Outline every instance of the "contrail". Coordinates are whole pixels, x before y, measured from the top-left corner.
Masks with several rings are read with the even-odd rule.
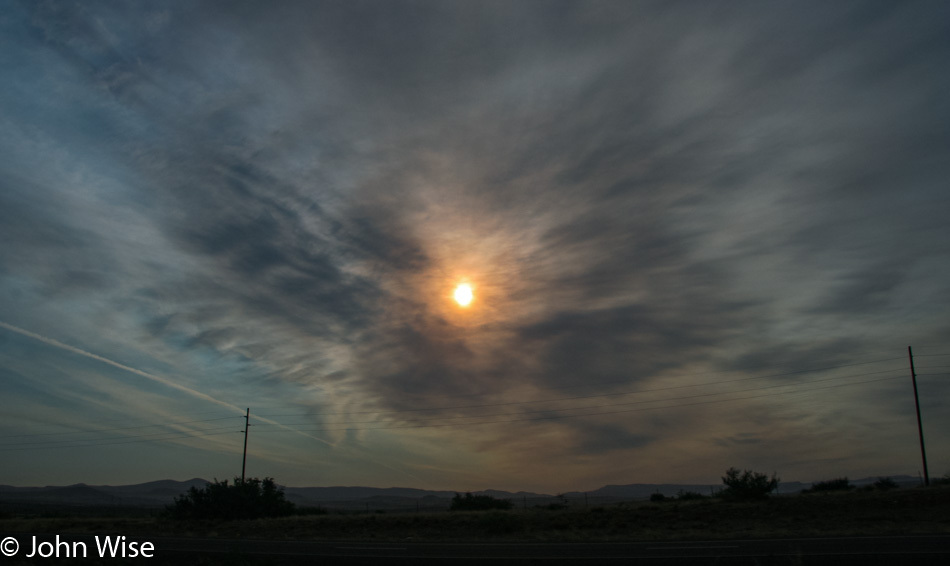
[[[186,393],[193,396],[236,411],[240,414],[244,415],[244,410],[234,405],[214,398],[208,395],[163,378],[114,361],[109,359],[63,343],[51,338],[40,335],[7,323],[0,320],[0,327],[42,342],[51,346],[71,352],[112,366],[162,384],[166,386]],[[332,448],[336,447],[335,443],[323,439],[270,419],[255,416],[256,419],[311,439],[316,440]],[[398,472],[400,471],[414,478],[419,479],[405,470],[397,470],[388,465],[370,458],[364,454],[363,457],[376,464]]]
[[[145,378],[162,384],[166,386],[186,393],[197,398],[231,409],[243,415],[244,409],[217,399],[199,391],[187,387],[164,378],[120,363],[98,355],[32,332],[10,324],[0,321],[0,326],[13,332],[26,336],[44,343],[85,357],[90,358]],[[257,419],[297,433],[303,436],[320,441],[332,447],[334,444],[318,437],[311,435],[266,418],[257,417]]]
[[[109,359],[63,343],[51,338],[40,335],[4,322],[0,320],[0,326],[14,332],[29,337],[47,344],[85,357],[90,358],[148,379],[189,394],[195,397],[232,409],[239,412],[244,412],[241,408],[231,404],[214,398],[204,393],[192,389],[169,380],[117,362]]]

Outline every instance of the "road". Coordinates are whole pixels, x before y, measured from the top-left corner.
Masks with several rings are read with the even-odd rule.
[[[131,559],[126,563],[167,564],[312,564],[341,566],[411,564],[433,565],[438,564],[610,564],[665,565],[680,564],[817,565],[832,564],[837,565],[950,564],[950,535],[926,536],[771,539],[763,540],[634,542],[624,543],[468,543],[291,541],[207,538],[129,537],[128,541],[151,542],[155,548],[154,559]],[[87,543],[90,559],[96,558],[96,545],[92,536],[62,535],[60,540]],[[18,534],[23,552],[28,552],[32,544],[30,535]],[[54,535],[38,535],[37,541],[54,541]]]

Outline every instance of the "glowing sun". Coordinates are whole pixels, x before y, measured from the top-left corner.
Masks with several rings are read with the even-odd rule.
[[[456,288],[453,295],[454,299],[460,306],[465,307],[469,306],[473,299],[472,287],[466,283],[461,283]]]

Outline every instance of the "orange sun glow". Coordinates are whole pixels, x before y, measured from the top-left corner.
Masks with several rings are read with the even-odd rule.
[[[453,295],[454,299],[460,306],[465,307],[469,306],[473,299],[472,287],[466,283],[461,283],[456,288]]]

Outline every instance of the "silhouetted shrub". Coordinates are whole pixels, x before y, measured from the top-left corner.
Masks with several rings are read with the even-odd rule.
[[[545,509],[554,511],[566,509],[569,507],[569,503],[566,497],[562,494],[556,495],[557,501],[544,506]]]
[[[706,496],[696,492],[684,490],[680,490],[677,495],[677,499],[683,501],[699,500],[706,499]]]
[[[937,478],[932,481],[933,485],[950,485],[950,471],[941,478]]]
[[[283,490],[275,484],[273,478],[250,478],[243,481],[235,477],[234,484],[229,484],[228,480],[216,481],[201,489],[192,486],[186,494],[176,497],[173,505],[165,507],[170,517],[178,519],[216,519],[231,520],[286,516],[294,513],[294,505],[285,499]]]
[[[885,491],[898,488],[899,486],[895,481],[888,477],[883,478],[879,478],[873,485],[874,488],[883,491]]]
[[[748,500],[765,499],[773,491],[777,489],[780,479],[773,473],[771,478],[764,474],[747,470],[741,471],[735,468],[730,468],[722,478],[726,488],[719,492],[719,496],[730,500]]]
[[[652,502],[662,502],[667,500],[666,496],[660,493],[655,493],[651,495],[649,500]]]
[[[524,526],[521,516],[517,514],[503,513],[495,510],[481,516],[478,522],[480,527],[489,535],[505,535],[515,533],[523,530]]]
[[[514,506],[510,500],[503,500],[487,495],[474,495],[470,493],[466,493],[464,497],[457,493],[451,502],[450,510],[477,510],[500,509],[506,510],[510,509]]]
[[[848,491],[852,490],[856,487],[850,483],[847,477],[842,477],[831,480],[821,481],[813,484],[810,489],[803,490],[803,493],[812,493],[838,491]]]

